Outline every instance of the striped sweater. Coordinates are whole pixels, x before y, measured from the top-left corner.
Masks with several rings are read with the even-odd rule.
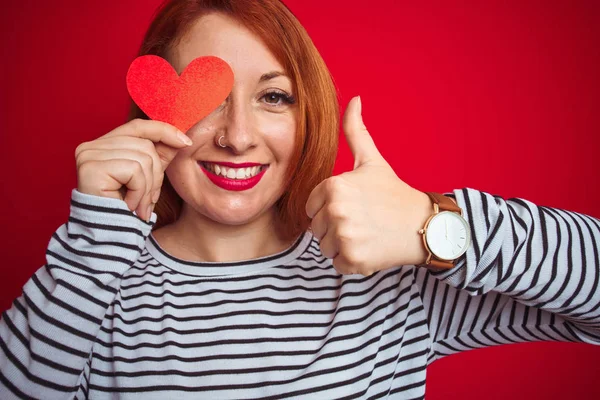
[[[23,293],[2,316],[0,327],[0,398],[87,399],[294,399],[424,399],[427,365],[449,354],[481,347],[528,341],[564,341],[600,344],[599,254],[600,222],[591,217],[568,211],[538,206],[521,199],[507,200],[471,189],[456,190],[451,194],[463,209],[472,231],[472,245],[452,270],[430,270],[409,265],[390,268],[368,276],[338,274],[309,231],[302,234],[290,248],[275,255],[243,262],[203,263],[178,259],[162,249],[150,233],[157,214],[147,223],[128,210],[125,201],[83,194],[73,189],[69,220],[53,234],[46,251],[46,262],[24,286]]]

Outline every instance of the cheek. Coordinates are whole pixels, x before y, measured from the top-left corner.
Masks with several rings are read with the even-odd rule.
[[[174,188],[178,186],[178,182],[181,180],[179,170],[177,167],[177,165],[172,162],[171,162],[164,172],[164,178],[168,178],[169,181]]]
[[[190,168],[191,162],[189,154],[185,156],[179,153],[177,155],[171,162],[166,169],[164,173],[174,187],[178,187],[186,184],[184,183],[189,182],[194,178],[192,168]]]
[[[188,131],[187,135],[191,138],[194,143],[201,143],[205,141],[207,137],[214,136],[216,131],[216,127],[213,118],[209,117],[205,117],[205,118],[199,122],[192,128]],[[197,148],[197,146],[191,146],[191,148]]]
[[[267,121],[263,121],[260,129],[264,137],[265,141],[276,158],[276,161],[281,162],[287,162],[293,153],[295,143],[296,129],[296,120],[291,116],[287,115],[283,115],[278,118],[271,118]]]

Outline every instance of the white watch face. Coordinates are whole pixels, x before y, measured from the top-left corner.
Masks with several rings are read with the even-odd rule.
[[[444,260],[453,260],[465,253],[470,243],[470,229],[465,219],[455,212],[445,211],[437,214],[432,218],[427,228],[426,237],[427,244],[432,253],[437,257]]]

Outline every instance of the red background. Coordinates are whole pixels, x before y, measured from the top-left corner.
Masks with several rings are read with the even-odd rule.
[[[285,0],[312,37],[331,70],[345,105],[356,93],[362,95],[365,122],[382,153],[403,180],[422,190],[446,191],[467,186],[507,197],[523,197],[543,205],[569,209],[599,217],[597,172],[600,90],[600,1],[457,1],[413,2],[392,0],[358,1],[327,0],[323,1]],[[1,63],[0,68],[0,167],[3,172],[0,250],[3,258],[0,286],[0,308],[7,309],[31,274],[45,262],[44,252],[51,235],[68,217],[70,192],[76,185],[74,150],[79,143],[97,138],[124,122],[129,102],[124,77],[159,0],[83,2],[76,0],[21,0],[2,7],[0,18]],[[435,362],[428,370],[427,399],[533,399],[600,398],[598,379],[600,346],[560,343],[534,343],[495,347],[467,352]],[[336,174],[350,169],[353,164],[348,146],[342,137]]]

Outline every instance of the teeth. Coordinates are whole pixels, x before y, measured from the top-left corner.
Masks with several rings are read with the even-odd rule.
[[[256,175],[261,172],[263,168],[261,166],[257,166],[244,168],[230,168],[214,164],[202,163],[206,168],[211,171],[218,175],[232,179],[247,179]]]

